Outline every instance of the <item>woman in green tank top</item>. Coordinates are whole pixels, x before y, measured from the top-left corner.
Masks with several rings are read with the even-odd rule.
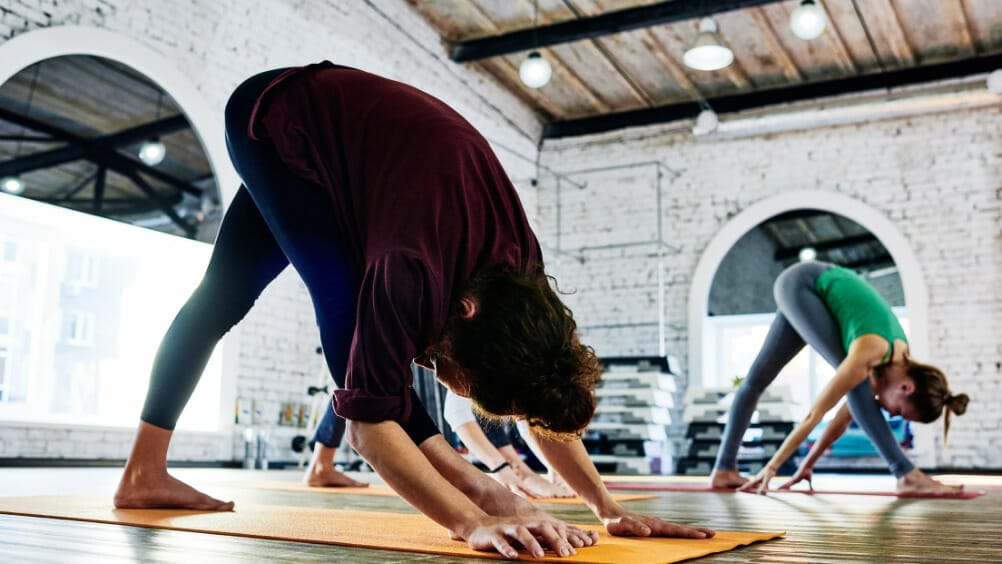
[[[898,479],[899,492],[949,494],[957,491],[936,481],[914,467],[901,450],[879,408],[912,421],[931,423],[947,409],[944,435],[949,428],[949,413],[964,414],[969,396],[951,394],[945,375],[937,368],[916,362],[910,356],[907,338],[891,308],[875,289],[851,270],[821,262],[806,262],[786,269],[777,279],[774,290],[779,309],[764,345],[735,396],[711,481],[713,487],[736,487],[763,493],[780,466],[792,455],[822,419],[845,396],[847,400],[792,478],[780,487],[787,488],[800,481],[810,481],[812,465],[855,419]],[[763,469],[749,481],[737,472],[737,452],[760,395],[786,364],[806,345],[812,346],[837,372],[814,403],[807,417],[798,425]]]

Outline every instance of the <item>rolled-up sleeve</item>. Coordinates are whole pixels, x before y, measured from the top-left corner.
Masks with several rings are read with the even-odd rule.
[[[345,387],[334,392],[333,404],[336,412],[345,419],[369,422],[395,421],[406,427],[415,409],[423,410],[412,391],[413,378],[410,367],[411,360],[429,344],[430,333],[437,333],[439,293],[423,263],[418,259],[402,253],[390,253],[370,262],[363,279],[359,295],[356,327],[349,359]]]

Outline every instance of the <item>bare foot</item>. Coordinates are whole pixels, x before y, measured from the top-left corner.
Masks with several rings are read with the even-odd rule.
[[[575,497],[576,494],[570,486],[566,482],[561,475],[553,471],[549,472],[549,479],[556,491],[556,495],[553,497]]]
[[[355,480],[341,472],[337,470],[331,465],[315,463],[309,467],[303,481],[311,487],[369,487],[368,483]]]
[[[567,488],[563,488],[547,480],[541,476],[532,472],[529,470],[524,474],[519,473],[523,482],[526,487],[530,487],[539,492],[537,497],[548,498],[557,498],[574,497],[575,493]]]
[[[211,497],[201,492],[169,475],[166,470],[147,472],[126,468],[114,497],[114,507],[121,509],[177,508],[213,511],[232,511],[235,505],[232,501],[225,502]]]
[[[717,489],[728,489],[737,488],[742,486],[749,481],[749,478],[743,476],[736,470],[722,470],[716,469],[710,474],[711,487]]]
[[[963,491],[963,485],[947,485],[933,479],[920,470],[916,468],[898,479],[897,484],[897,492],[902,493],[934,494],[943,495],[957,495]]]

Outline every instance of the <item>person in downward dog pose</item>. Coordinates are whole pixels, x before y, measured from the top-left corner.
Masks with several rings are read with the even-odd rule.
[[[907,460],[879,408],[909,420],[926,423],[934,422],[946,409],[945,432],[949,429],[950,413],[963,414],[969,399],[966,394],[953,395],[943,374],[938,368],[920,363],[911,358],[906,336],[891,308],[872,286],[851,270],[823,262],[807,262],[788,267],[773,285],[778,311],[760,351],[735,396],[711,479],[711,486],[765,492],[780,466],[797,450],[817,424],[844,396],[847,400],[793,476],[780,487],[787,488],[803,480],[810,481],[813,464],[855,419],[876,447],[896,479],[899,493],[955,494],[958,489],[933,480]],[[806,344],[815,349],[837,372],[815,401],[807,417],[792,431],[766,466],[750,480],[737,472],[737,453],[761,393]]]
[[[578,342],[573,316],[550,286],[537,242],[515,190],[486,140],[461,116],[439,100],[412,87],[364,72],[327,63],[266,72],[248,79],[232,94],[226,109],[226,135],[231,158],[244,183],[223,219],[212,263],[239,262],[225,273],[209,267],[203,282],[213,296],[212,307],[226,309],[230,319],[239,319],[270,281],[290,262],[304,280],[313,302],[326,360],[340,388],[333,393],[334,410],[347,421],[347,440],[387,483],[420,511],[478,550],[494,550],[514,559],[517,545],[533,556],[542,556],[546,546],[562,557],[596,542],[597,536],[552,517],[483,474],[456,453],[437,430],[412,388],[411,361],[435,371],[437,379],[461,396],[470,396],[484,413],[527,419],[548,461],[614,535],[712,537],[711,529],[676,524],[626,510],[608,494],[579,437],[596,408],[594,390],[601,371],[593,350]],[[165,458],[172,431],[144,418],[114,500],[118,507],[183,507],[230,510],[233,504],[213,499],[168,475]],[[198,371],[164,375],[167,384],[152,383],[147,404],[183,406],[195,382]],[[189,354],[169,347],[165,354]]]
[[[486,419],[475,414],[472,401],[448,390],[444,404],[444,414],[446,420],[472,454],[488,468],[488,475],[518,495],[529,498],[555,498],[574,497],[574,492],[554,474],[553,481],[547,480],[535,473],[522,459],[512,444],[509,434],[508,421]],[[531,449],[530,436],[523,437]]]

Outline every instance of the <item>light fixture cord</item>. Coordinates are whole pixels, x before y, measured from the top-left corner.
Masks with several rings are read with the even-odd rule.
[[[535,0],[534,3],[533,31],[533,48],[534,50],[538,48],[538,29],[539,7],[539,1]]]

